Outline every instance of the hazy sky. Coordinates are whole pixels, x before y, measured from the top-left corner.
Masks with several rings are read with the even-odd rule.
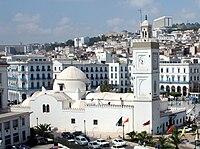
[[[81,36],[95,36],[101,33],[106,33],[110,31],[120,31],[125,29],[132,32],[138,30],[140,18],[140,14],[138,10],[141,9],[143,16],[147,13],[149,22],[164,15],[173,17],[173,23],[191,22],[190,23],[200,22],[200,0],[0,0],[0,44],[17,44],[20,42],[25,43],[33,43],[37,42],[40,43],[56,41],[61,42]]]

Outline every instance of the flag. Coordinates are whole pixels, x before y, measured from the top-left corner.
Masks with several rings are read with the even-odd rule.
[[[122,117],[121,117],[116,124],[116,126],[122,126]]]
[[[157,127],[158,132],[162,127],[162,125],[161,123],[159,127]]]
[[[167,134],[174,129],[174,125],[173,125],[167,130],[166,134],[167,132]]]
[[[123,123],[123,124],[129,122],[129,118],[127,118]]]
[[[181,134],[180,133],[180,138],[183,136],[186,131],[186,128],[184,127]]]
[[[150,124],[150,120],[144,123],[143,122],[143,126],[149,125]]]

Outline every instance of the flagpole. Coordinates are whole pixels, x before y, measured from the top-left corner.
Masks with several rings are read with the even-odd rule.
[[[124,124],[122,125],[123,131],[123,141],[124,139]]]

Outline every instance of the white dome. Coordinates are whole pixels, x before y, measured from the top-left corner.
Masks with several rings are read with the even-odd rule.
[[[85,74],[79,69],[73,66],[71,66],[65,69],[58,75],[57,80],[81,80],[85,82],[86,80],[86,83],[88,79],[87,78]]]
[[[30,107],[30,98],[25,99],[22,103],[21,106],[22,107]]]
[[[149,21],[145,20],[144,20],[141,25],[142,26],[149,26],[150,25]]]

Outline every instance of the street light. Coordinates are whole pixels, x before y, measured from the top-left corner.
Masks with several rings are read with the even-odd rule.
[[[86,120],[84,120],[84,132],[86,135]]]
[[[36,118],[37,124],[38,127],[38,117]]]

